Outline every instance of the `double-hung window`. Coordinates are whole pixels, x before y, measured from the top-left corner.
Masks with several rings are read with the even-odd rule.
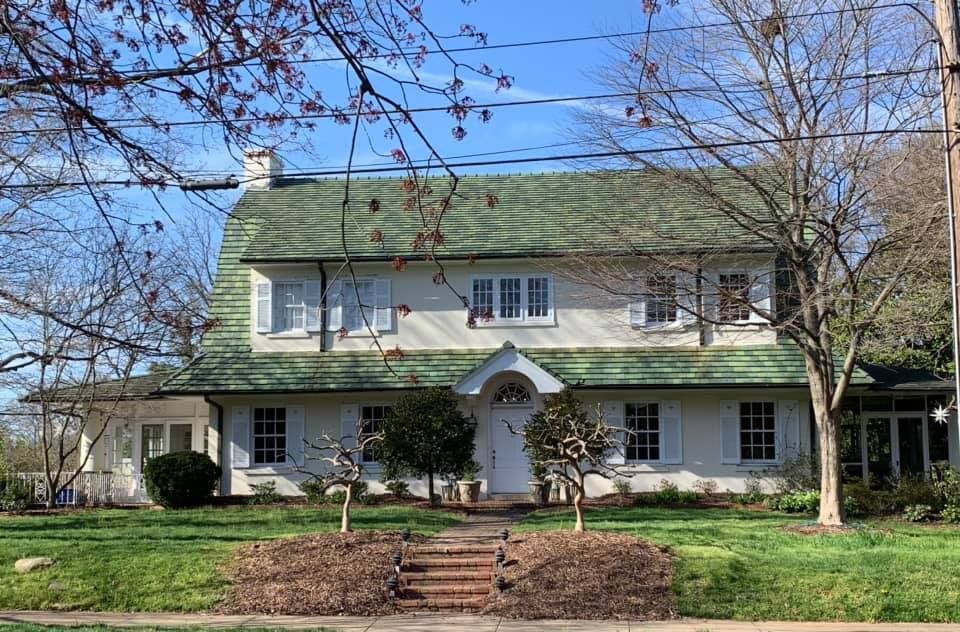
[[[751,281],[751,275],[743,272],[723,272],[718,275],[718,321],[728,323],[747,321],[751,319],[750,299]]]
[[[624,443],[626,461],[630,462],[661,461],[660,444],[661,436],[659,403],[654,402],[642,403],[631,403],[627,402],[624,406],[624,415],[625,427],[627,431]]]
[[[274,284],[275,325],[274,330],[280,332],[304,331],[305,307],[302,282],[279,282]]]
[[[365,332],[367,327],[376,328],[375,318],[376,306],[376,291],[374,279],[358,279],[355,283],[351,281],[344,281],[342,288],[343,303],[342,326],[349,332]]]
[[[389,415],[391,410],[391,406],[379,405],[364,405],[360,407],[360,425],[361,429],[358,439],[358,444],[369,438],[381,432],[386,419]],[[378,459],[375,445],[368,445],[362,450],[361,461],[364,463],[376,463]]]
[[[671,275],[651,275],[646,279],[645,290],[645,326],[660,326],[669,324],[677,321],[677,290],[676,277]]]
[[[478,325],[501,322],[520,323],[551,322],[554,316],[553,294],[553,278],[546,275],[498,275],[486,277],[476,277],[472,279],[471,306],[472,314]]]
[[[254,407],[253,439],[253,464],[258,465],[273,465],[286,463],[287,453],[287,409],[283,407]]]
[[[740,462],[773,462],[777,460],[777,438],[776,405],[774,401],[753,401],[751,402],[740,402],[739,418],[740,432]]]

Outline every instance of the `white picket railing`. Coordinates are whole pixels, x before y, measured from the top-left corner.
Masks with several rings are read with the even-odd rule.
[[[63,486],[70,478],[70,474],[62,474],[58,480],[60,491],[57,495],[56,504],[60,506],[80,506],[145,504],[150,502],[146,494],[142,475],[126,475],[108,471],[82,472],[69,485]],[[38,505],[45,505],[50,497],[50,487],[43,472],[20,473],[0,474],[0,477],[22,481],[30,486],[32,497],[31,502]]]

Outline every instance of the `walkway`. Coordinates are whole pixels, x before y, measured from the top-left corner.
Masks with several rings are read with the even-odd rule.
[[[439,614],[402,615],[378,617],[228,616],[224,615],[61,612],[0,611],[0,624],[29,623],[60,626],[101,625],[116,627],[199,627],[225,629],[248,628],[295,630],[323,628],[345,632],[637,632],[942,632],[960,632],[959,624],[872,624],[761,622],[740,622],[686,619],[677,621],[648,623],[593,621],[519,621],[488,617],[464,615],[455,616]]]
[[[446,530],[432,536],[429,543],[439,545],[489,545],[494,546],[499,542],[501,530],[505,528],[510,530],[528,511],[513,509],[503,510],[489,510],[467,513],[463,520]]]

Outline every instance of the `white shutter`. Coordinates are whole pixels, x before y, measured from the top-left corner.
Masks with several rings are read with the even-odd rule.
[[[686,325],[697,322],[699,311],[697,292],[697,288],[696,275],[687,273],[680,273],[676,275],[677,289],[677,301],[678,305],[677,314],[677,319],[679,323]]]
[[[327,313],[327,330],[335,332],[340,330],[342,326],[343,299],[342,294],[343,283],[339,280],[334,280],[328,286],[326,299]]]
[[[740,464],[739,412],[739,403],[736,401],[721,401],[721,422],[722,444],[722,457],[721,462],[725,464]]]
[[[751,285],[749,291],[749,296],[751,304],[757,309],[767,311],[771,310],[771,274],[767,272],[757,271],[751,275]],[[750,320],[754,322],[767,322],[767,320],[755,312],[751,311],[750,316]]]
[[[381,279],[379,278],[374,280],[375,292],[375,300],[374,304],[376,305],[374,323],[371,323],[377,332],[390,332],[393,328],[393,309],[391,301],[391,283],[389,279]]]
[[[631,327],[635,327],[642,328],[646,326],[646,302],[642,299],[636,298],[628,304],[628,316]]]
[[[102,437],[105,443],[104,447],[105,467],[106,470],[112,470],[114,465],[114,438],[112,434],[106,434]]]
[[[549,321],[555,319],[554,303],[555,297],[554,280],[553,276],[545,277],[547,285],[548,293],[547,302],[548,300],[548,313],[547,317]]]
[[[256,331],[259,333],[270,333],[273,329],[272,292],[272,283],[268,281],[256,283]]]
[[[320,306],[322,289],[320,281],[316,280],[306,280],[303,285],[303,297],[305,308],[304,326],[306,331],[311,332],[316,332],[321,330]]]
[[[231,413],[231,468],[247,468],[251,464],[249,451],[251,431],[250,426],[249,407],[245,406],[233,406]]]
[[[660,403],[660,450],[661,462],[665,464],[679,464],[683,462],[681,401],[669,400]]]
[[[624,424],[624,405],[622,401],[604,401],[602,407],[604,418],[607,424],[614,427],[623,428]],[[625,464],[625,451],[626,433],[621,431],[617,433],[617,438],[620,443],[620,450],[611,452],[606,458],[607,463],[613,465]]]
[[[799,406],[799,402],[794,400],[782,400],[777,402],[777,426],[779,437],[779,444],[777,448],[777,460],[782,461],[787,458],[793,458],[799,455],[800,449]]]
[[[305,415],[304,406],[300,405],[286,406],[286,434],[287,462],[298,465],[305,465],[303,457],[304,451],[304,443]]]
[[[355,404],[345,404],[341,406],[341,435],[344,439],[344,445],[348,447],[353,447],[357,445],[357,436],[356,438],[357,422],[359,419],[359,407]]]

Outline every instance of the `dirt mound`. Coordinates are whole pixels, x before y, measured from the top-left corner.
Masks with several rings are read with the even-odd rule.
[[[336,615],[378,615],[395,613],[399,611],[387,596],[384,583],[392,569],[391,554],[401,548],[401,539],[397,533],[358,532],[350,534],[328,533],[255,543],[241,547],[226,569],[231,583],[226,597],[216,611],[227,614]],[[422,537],[413,536],[414,541],[423,541]]]
[[[569,532],[520,533],[512,537],[508,546],[504,576],[509,582],[507,591],[483,613],[515,618],[604,619],[661,620],[677,617],[671,585],[673,570],[672,557],[660,547],[628,535],[597,532],[575,533]]]

